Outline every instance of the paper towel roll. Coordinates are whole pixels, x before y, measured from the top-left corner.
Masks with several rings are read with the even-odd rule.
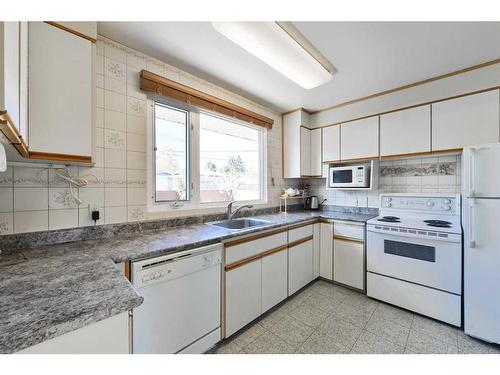
[[[0,172],[5,172],[7,168],[7,162],[5,150],[4,146],[1,142],[0,144]]]

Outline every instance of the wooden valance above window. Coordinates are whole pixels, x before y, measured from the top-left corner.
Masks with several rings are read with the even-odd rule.
[[[146,70],[142,70],[140,74],[140,89],[146,91],[153,92],[157,95],[163,96],[192,105],[232,117],[250,123],[268,128],[272,128],[274,120],[251,111],[235,104],[231,103],[185,85],[176,82]]]

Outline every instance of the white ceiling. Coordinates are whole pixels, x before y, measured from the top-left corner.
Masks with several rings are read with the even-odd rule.
[[[98,32],[102,35],[219,85],[243,95],[279,111],[284,111],[300,107],[315,110],[467,67],[500,58],[500,22],[398,22],[294,22],[296,26],[303,34],[336,68],[337,72],[328,84],[309,90],[303,89],[217,32],[209,22],[98,22]]]

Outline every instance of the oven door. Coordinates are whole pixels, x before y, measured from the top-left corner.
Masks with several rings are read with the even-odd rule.
[[[403,280],[457,294],[461,294],[461,243],[444,241],[432,239],[409,238],[402,235],[367,231],[367,271]]]

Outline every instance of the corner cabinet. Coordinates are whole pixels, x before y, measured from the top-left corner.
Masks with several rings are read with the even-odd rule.
[[[380,116],[380,152],[381,156],[389,156],[407,154],[431,152],[431,109],[430,105],[426,105],[418,107],[394,112]]]
[[[29,116],[29,144],[30,158],[64,160],[90,163],[92,155],[92,135],[94,103],[93,99],[94,83],[93,63],[94,57],[94,44],[88,39],[72,32],[68,32],[64,27],[59,27],[43,22],[30,22],[28,46],[29,66],[28,74],[29,80],[29,96],[28,100]]]
[[[499,126],[499,102],[499,89],[486,92],[462,97],[432,104],[432,147],[433,151],[456,149],[471,145],[498,142],[500,141]]]
[[[311,129],[309,125],[310,121],[309,114],[305,111],[301,109],[282,115],[283,139],[283,178],[321,177],[321,129]]]

